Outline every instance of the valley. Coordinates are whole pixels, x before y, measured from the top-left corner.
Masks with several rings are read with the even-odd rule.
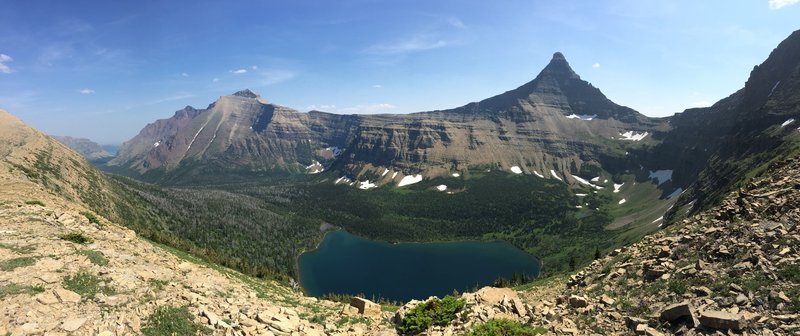
[[[548,63],[530,80],[513,89],[456,107],[409,113],[346,114],[334,105],[313,105],[308,112],[274,103],[254,90],[270,80],[232,82],[237,76],[260,71],[258,65],[233,69],[206,82],[242,85],[201,108],[188,105],[171,114],[146,112],[165,117],[150,122],[112,152],[86,138],[47,135],[0,108],[0,335],[302,335],[595,335],[599,334],[678,335],[733,334],[796,335],[800,330],[800,159],[800,31],[793,31],[758,65],[754,66],[742,88],[711,104],[663,117],[650,117],[611,100],[600,89],[580,76],[562,52],[554,52]],[[194,96],[186,93],[99,113],[137,113]],[[13,74],[11,57],[0,53],[0,76]],[[87,99],[97,92],[89,88],[71,92]],[[270,69],[260,75],[295,76]],[[170,74],[186,82],[195,74]]]

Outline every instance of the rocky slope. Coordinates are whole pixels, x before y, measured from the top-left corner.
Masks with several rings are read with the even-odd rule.
[[[72,334],[77,335],[117,335],[140,334],[157,327],[157,317],[168,309],[186,307],[189,314],[186,324],[195,324],[216,334],[257,335],[308,335],[373,334],[393,329],[380,321],[392,314],[379,313],[370,320],[342,315],[344,304],[316,300],[274,281],[251,278],[231,270],[204,262],[179,251],[141,239],[132,231],[108,220],[101,213],[93,213],[80,195],[97,192],[110,196],[105,177],[73,151],[28,126],[4,111],[0,111],[0,302],[0,335]]]
[[[378,180],[378,184],[397,182],[407,175],[440,176],[471,168],[492,167],[508,170],[516,165],[524,173],[551,177],[553,169],[557,175],[578,174],[584,164],[618,174],[631,167],[626,157],[627,148],[655,142],[647,135],[667,126],[663,120],[648,118],[631,109],[615,104],[573,71],[562,54],[556,53],[551,61],[534,80],[516,89],[485,100],[449,110],[399,115],[337,115],[321,112],[300,113],[291,109],[271,104],[249,90],[222,97],[203,111],[187,107],[168,119],[160,120],[147,126],[134,138],[122,145],[117,158],[110,162],[110,167],[147,179],[160,181],[189,180],[205,174],[238,174],[279,170],[311,173],[333,168],[350,177]],[[399,172],[390,176],[381,173],[386,169]]]
[[[67,136],[58,136],[50,135],[56,140],[77,152],[90,160],[108,159],[114,156],[98,144],[86,138],[78,138]]]
[[[566,280],[564,290],[553,299],[538,300],[534,295],[524,295],[533,302],[533,323],[547,325],[556,333],[573,334],[672,334],[689,335],[721,332],[768,335],[797,335],[800,331],[800,249],[800,160],[795,156],[768,165],[763,176],[752,181],[741,190],[729,194],[719,206],[683,221],[599,260]]]

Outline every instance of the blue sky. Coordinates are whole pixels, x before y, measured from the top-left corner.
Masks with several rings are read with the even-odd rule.
[[[455,107],[510,90],[534,78],[557,50],[563,52],[576,72],[602,90],[610,99],[651,116],[667,116],[691,107],[709,105],[742,87],[754,65],[761,63],[776,45],[800,26],[800,0],[702,1],[449,1],[380,1],[374,0],[302,1],[4,1],[0,6],[0,106],[47,133],[87,137],[101,143],[118,143],[133,137],[142,127],[187,105],[203,108],[221,96],[248,87],[272,102],[305,111],[315,108],[338,113],[403,113]]]

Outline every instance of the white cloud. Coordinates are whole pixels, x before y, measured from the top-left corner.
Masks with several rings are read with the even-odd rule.
[[[216,82],[220,81],[220,78],[214,78],[213,77],[212,82]]]
[[[268,70],[261,73],[263,77],[260,82],[261,85],[271,85],[286,81],[291,79],[295,77],[295,74],[293,72],[286,70]]]
[[[239,69],[237,70],[231,70],[230,72],[234,74],[243,74],[249,72],[245,69]]]
[[[712,105],[710,102],[703,100],[701,101],[696,101],[691,103],[691,106],[695,108],[706,107],[708,107]]]
[[[323,104],[321,105],[311,105],[307,107],[308,110],[312,110],[327,111],[336,109],[336,105],[329,105]]]
[[[422,51],[430,50],[445,47],[451,44],[451,43],[443,39],[441,39],[429,34],[419,34],[406,39],[388,43],[382,43],[373,45],[363,50],[367,53],[374,54],[397,54]]]
[[[398,106],[386,103],[378,103],[376,104],[363,104],[340,108],[335,105],[314,105],[308,106],[308,110],[317,110],[339,114],[372,114],[391,113]]]
[[[0,53],[0,73],[5,73],[7,74],[12,72],[12,69],[7,65],[5,63],[13,61],[13,58],[8,55]]]
[[[769,8],[773,10],[776,10],[786,6],[792,5],[800,2],[800,0],[769,0]]]
[[[595,63],[592,65],[593,66],[591,67],[595,69],[600,68],[600,64],[599,63]]]
[[[189,77],[189,74],[184,72],[185,73],[181,73],[181,76],[184,77]]]
[[[171,96],[158,99],[157,99],[149,103],[152,104],[157,104],[165,102],[180,100],[186,99],[189,98],[194,97],[194,95],[189,93],[178,93],[178,94]]]
[[[87,88],[86,88],[79,90],[79,93],[84,94],[91,94],[95,93],[95,90]]]
[[[446,20],[449,25],[456,28],[461,29],[465,29],[467,28],[465,24],[459,18],[455,17],[448,17]]]
[[[371,88],[377,88],[379,89],[383,87],[381,84],[375,84],[371,86],[373,87]]]
[[[250,69],[257,70],[258,68],[258,66],[254,65],[250,67],[252,68]]]

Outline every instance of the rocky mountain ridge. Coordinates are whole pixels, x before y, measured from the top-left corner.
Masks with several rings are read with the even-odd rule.
[[[524,173],[544,176],[577,174],[584,164],[621,173],[627,168],[625,155],[627,147],[652,142],[648,134],[667,125],[663,120],[648,118],[631,109],[615,104],[573,71],[561,53],[556,53],[551,61],[535,79],[513,90],[485,100],[449,110],[396,115],[338,115],[315,111],[304,113],[268,103],[249,90],[222,97],[203,111],[188,107],[168,119],[160,120],[144,128],[141,133],[123,145],[117,158],[110,162],[111,167],[145,179],[158,180],[155,176],[172,175],[158,181],[189,179],[213,172],[220,174],[280,170],[299,172],[318,172],[322,169],[305,169],[317,165],[358,180],[369,179],[380,185],[399,181],[406,176],[421,174],[426,177],[449,175],[453,172],[466,172],[471,168],[493,167],[507,170],[517,165]],[[393,176],[378,175],[387,169],[399,172]]]
[[[94,160],[105,159],[113,157],[114,155],[110,153],[100,145],[86,138],[77,138],[69,136],[60,136],[50,135],[55,139],[90,160]]]

